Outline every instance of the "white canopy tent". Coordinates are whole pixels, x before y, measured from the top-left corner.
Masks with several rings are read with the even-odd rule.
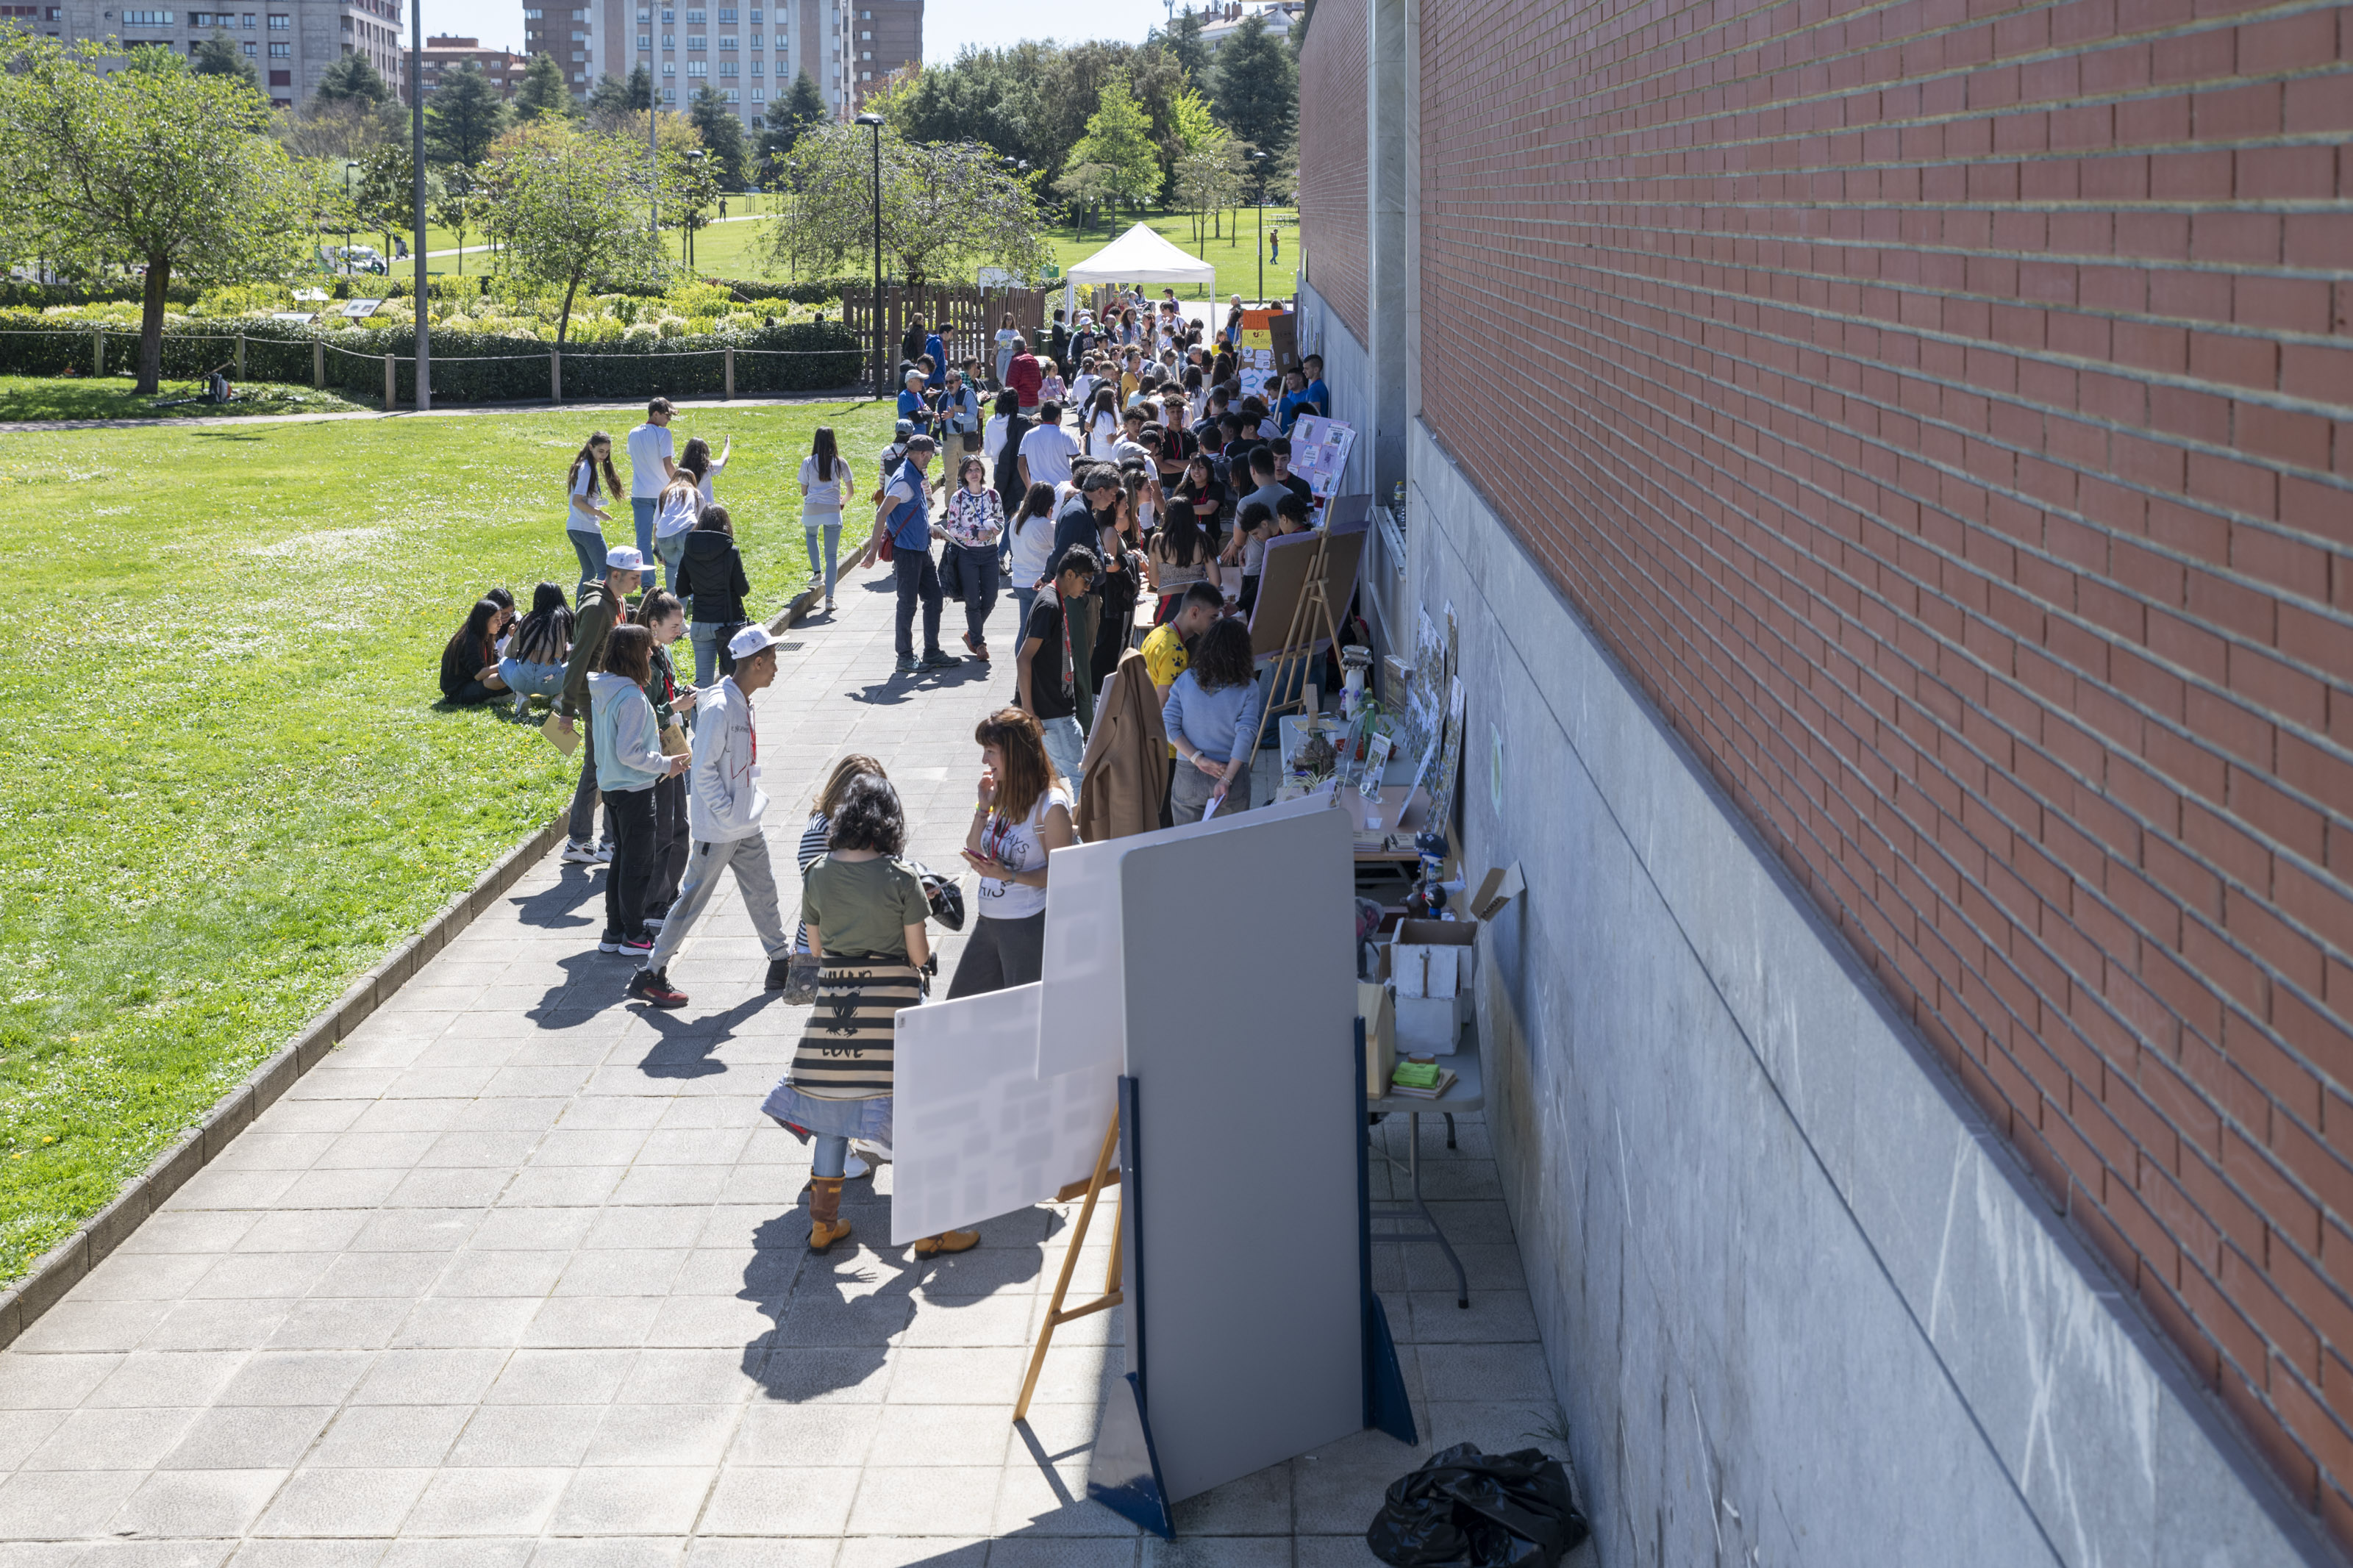
[[[1188,254],[1140,221],[1098,252],[1071,267],[1066,275],[1065,310],[1074,321],[1075,289],[1079,284],[1133,283],[1178,284],[1189,283],[1216,284],[1215,266]]]

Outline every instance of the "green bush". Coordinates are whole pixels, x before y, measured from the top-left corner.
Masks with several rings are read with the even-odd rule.
[[[45,284],[11,279],[0,279],[0,308],[16,309],[121,302],[139,303],[144,300],[144,284],[135,279],[100,284]],[[174,282],[166,286],[167,303],[182,306],[195,304],[199,291],[191,285]]]

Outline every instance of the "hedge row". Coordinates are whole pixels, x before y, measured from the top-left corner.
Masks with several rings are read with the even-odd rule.
[[[726,372],[723,349],[736,349],[734,391],[740,396],[825,391],[858,384],[863,375],[863,344],[839,321],[670,338],[634,340],[564,352],[561,389],[565,401],[723,395]],[[306,384],[312,379],[312,343],[325,341],[325,384],[339,391],[380,397],[384,385],[383,355],[401,356],[396,369],[399,403],[415,400],[414,333],[410,328],[310,328],[264,319],[193,322],[163,335],[163,375],[174,380],[196,376],[234,357],[234,342],[215,340],[247,334],[246,379]],[[549,396],[551,343],[530,338],[437,330],[431,335],[434,401],[451,404],[545,400]],[[90,331],[14,331],[0,333],[0,374],[50,375],[88,373],[92,361]],[[137,334],[109,330],[106,352],[110,373],[136,364]]]
[[[0,308],[27,308],[144,301],[144,284],[136,279],[103,284],[48,284],[7,278],[0,279]],[[183,306],[196,304],[200,291],[191,284],[173,283],[166,286],[166,300],[169,304]]]
[[[40,309],[45,307],[144,301],[143,285],[135,279],[102,284],[46,284],[0,277],[0,309]],[[702,278],[694,280],[726,287],[745,300],[778,300],[807,304],[825,303],[843,298],[846,293],[871,291],[871,280],[846,279],[794,281]],[[325,286],[332,298],[407,298],[413,291],[413,278],[363,276],[300,280],[302,287]],[[196,287],[176,281],[166,287],[167,302],[182,308],[197,303],[201,291]],[[456,276],[443,274],[434,279],[445,291],[452,282],[476,284],[486,296],[493,280],[490,273]],[[657,298],[667,290],[654,287],[596,290]]]

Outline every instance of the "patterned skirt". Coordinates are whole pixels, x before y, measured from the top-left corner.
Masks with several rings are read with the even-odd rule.
[[[871,962],[828,958],[819,971],[816,1000],[786,1079],[797,1089],[820,1098],[850,1099],[892,1094],[895,1013],[921,1002],[923,977],[906,962]]]

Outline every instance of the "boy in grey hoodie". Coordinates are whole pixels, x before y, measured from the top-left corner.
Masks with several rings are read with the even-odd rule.
[[[789,968],[793,935],[780,920],[776,882],[762,823],[767,799],[759,788],[758,747],[750,699],[771,683],[776,674],[776,638],[756,621],[738,631],[728,644],[735,670],[703,693],[692,738],[689,803],[690,848],[685,879],[644,966],[631,980],[627,994],[661,1007],[683,1007],[689,999],[669,983],[665,967],[715,891],[723,871],[732,868],[769,960],[765,988],[783,989]]]

